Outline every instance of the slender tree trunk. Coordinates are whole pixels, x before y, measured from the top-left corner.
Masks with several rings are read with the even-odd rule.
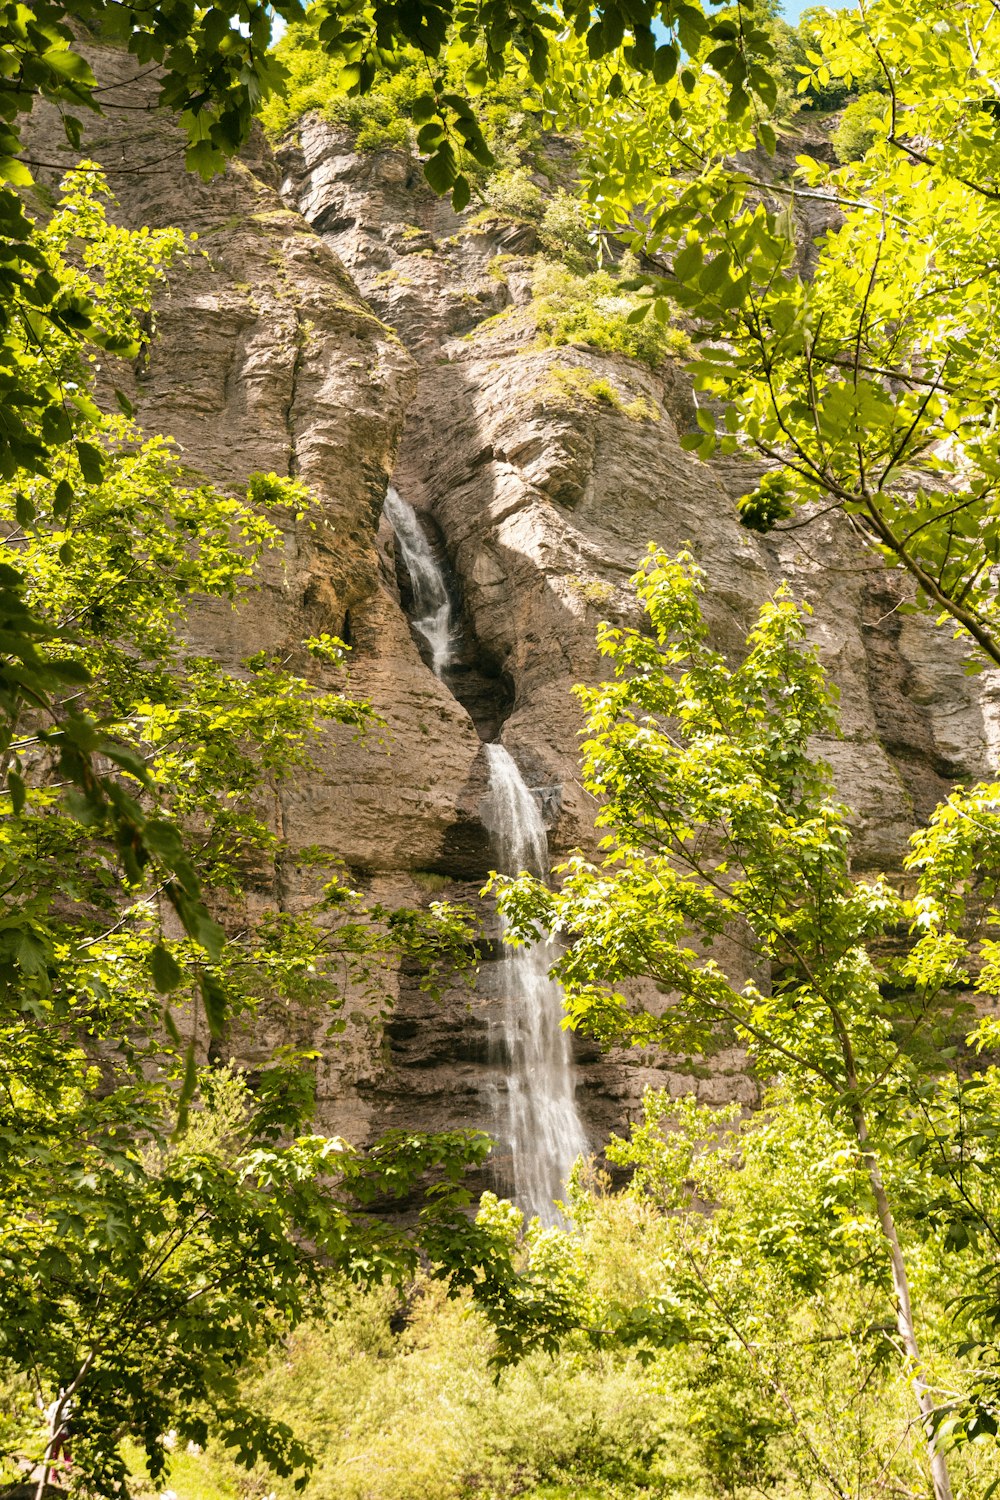
[[[896,1317],[899,1334],[911,1366],[910,1381],[920,1411],[932,1476],[934,1500],[954,1500],[946,1459],[934,1442],[931,1419],[934,1408],[934,1401],[928,1386],[915,1329],[908,1276],[893,1214],[885,1188],[877,1158],[870,1146],[865,1114],[859,1105],[852,1112],[856,1135],[861,1148],[874,1198],[881,1231],[889,1249],[896,1306]]]
[[[70,1385],[60,1390],[58,1398],[49,1409],[49,1436],[44,1453],[41,1473],[36,1490],[35,1500],[44,1500],[52,1469],[53,1461],[63,1449],[67,1435],[67,1421],[73,1397],[92,1366],[96,1355],[91,1350]]]

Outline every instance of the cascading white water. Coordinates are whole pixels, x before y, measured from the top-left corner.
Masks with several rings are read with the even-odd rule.
[[[562,1196],[569,1170],[588,1145],[575,1105],[575,1084],[569,1035],[562,1027],[562,990],[548,973],[557,955],[552,941],[507,950],[503,989],[508,998],[502,1022],[509,1065],[507,1081],[507,1131],[511,1148],[515,1198],[526,1212],[550,1224],[558,1218],[553,1201]],[[510,753],[499,743],[485,746],[490,773],[484,820],[491,834],[500,872],[513,875],[526,870],[546,879],[548,875],[548,842],[541,812]]]
[[[450,599],[444,576],[413,507],[390,486],[385,500],[384,511],[391,524],[412,589],[412,605],[411,624],[428,646],[433,672],[440,678],[450,664],[453,650],[453,628]]]
[[[569,1169],[588,1145],[574,1103],[574,1077],[569,1036],[562,1028],[562,991],[547,973],[557,955],[553,943],[545,942],[526,948],[507,948],[507,957],[496,965],[505,1002],[502,1026],[507,1067],[505,1132],[511,1149],[514,1196],[522,1210],[549,1223],[557,1221],[554,1200],[562,1196]],[[490,783],[483,813],[499,872],[514,875],[526,870],[545,879],[548,873],[548,843],[541,812],[510,754],[500,743],[486,744]],[[434,673],[441,678],[454,658],[455,630],[446,578],[413,508],[390,486],[384,508],[395,535],[412,590],[412,625],[427,644]]]

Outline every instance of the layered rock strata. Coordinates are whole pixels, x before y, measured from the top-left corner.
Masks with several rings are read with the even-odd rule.
[[[545,789],[553,854],[591,843],[593,809],[576,775],[579,711],[568,687],[600,676],[593,635],[599,619],[636,623],[628,581],[650,540],[670,551],[689,545],[709,576],[708,612],[716,645],[737,652],[760,603],[783,578],[814,608],[813,634],[841,695],[842,738],[821,746],[857,819],[856,868],[898,872],[907,837],[954,781],[991,773],[997,696],[996,676],[966,677],[963,649],[924,618],[898,613],[906,582],[860,551],[839,515],[818,519],[806,529],[757,539],[737,525],[734,500],[754,482],[742,463],[704,464],[680,450],[679,434],[693,426],[693,398],[681,374],[580,347],[540,348],[516,310],[530,298],[534,227],[455,213],[429,192],[401,153],[356,156],[343,132],[310,118],[278,153],[284,173],[282,191],[339,254],[369,302],[400,334],[418,364],[417,396],[410,405],[396,465],[396,482],[443,536],[479,650],[513,686],[513,704],[502,737],[534,784]],[[717,1057],[703,1076],[682,1072],[676,1059],[580,1051],[583,1110],[596,1130],[631,1112],[645,1082],[694,1089],[707,1099],[752,1097],[737,1055]],[[423,1016],[418,1034],[432,1035],[431,1018]],[[614,398],[591,395],[610,385]]]
[[[476,898],[491,861],[480,814],[486,774],[480,735],[501,737],[543,805],[553,856],[593,843],[593,807],[578,778],[576,682],[598,679],[597,621],[636,622],[628,581],[648,545],[690,546],[709,575],[708,613],[718,647],[737,651],[760,603],[783,577],[814,607],[813,632],[841,694],[843,738],[822,747],[858,820],[857,866],[898,871],[906,836],[953,781],[984,775],[991,763],[997,697],[994,679],[965,677],[961,649],[924,619],[899,615],[900,582],[855,547],[836,516],[764,541],[738,527],[733,501],[749,481],[738,464],[707,466],[680,450],[679,436],[692,422],[692,397],[681,375],[582,347],[538,348],[524,317],[537,239],[531,226],[451,212],[402,152],[356,155],[346,134],[310,117],[274,158],[261,143],[207,186],[185,174],[173,128],[154,114],[139,132],[133,122],[150,97],[124,57],[100,60],[112,108],[86,150],[108,165],[126,223],[177,224],[200,239],[171,277],[150,350],[130,378],[143,424],[175,435],[191,468],[228,488],[256,469],[297,475],[321,497],[325,526],[291,531],[252,607],[237,615],[206,606],[192,626],[199,646],[232,664],[263,645],[285,649],[324,629],[351,641],[350,687],[385,716],[385,734],[361,742],[332,730],[317,750],[317,769],[275,794],[274,818],[289,852],[255,894],[261,906],[304,900],[308,881],[295,873],[295,848],[315,844],[341,858],[355,882],[383,902]],[[322,1074],[322,1124],[360,1139],[387,1125],[491,1127],[502,1070],[490,1053],[491,1019],[502,1002],[488,961],[480,987],[431,1002],[404,973],[384,1026],[360,1003],[346,1044],[328,1051]],[[465,626],[464,686],[440,682],[423,659],[405,618],[406,589],[380,512],[389,476],[432,527],[455,579]],[[652,1053],[604,1053],[577,1038],[578,1104],[593,1144],[634,1114],[646,1083],[750,1103],[754,1091],[735,1052],[700,1066]],[[276,1017],[244,1052],[248,1056],[287,1032],[306,1040],[309,1018]],[[32,154],[56,160],[58,122],[38,117]],[[486,911],[485,958],[497,931]]]

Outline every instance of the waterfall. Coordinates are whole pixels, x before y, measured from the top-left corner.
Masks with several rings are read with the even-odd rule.
[[[391,524],[412,589],[412,603],[411,624],[427,646],[435,675],[441,677],[451,662],[453,642],[451,603],[444,575],[413,508],[390,486],[387,491],[384,512]]]
[[[553,1201],[562,1196],[569,1170],[578,1156],[587,1151],[587,1141],[575,1105],[575,1084],[569,1033],[561,1025],[563,1013],[561,988],[548,972],[558,954],[553,943],[548,941],[506,950],[504,991],[508,997],[503,1020],[505,1048],[509,1060],[507,1082],[507,1133],[511,1148],[515,1197],[526,1213],[554,1222]],[[489,785],[485,819],[501,874],[517,874],[526,870],[545,879],[548,874],[548,842],[540,810],[511,755],[500,743],[485,746],[489,764]]]
[[[568,1172],[577,1157],[588,1145],[574,1102],[575,1085],[569,1034],[562,1028],[562,991],[547,973],[557,955],[549,940],[526,948],[506,948],[506,957],[497,965],[504,1002],[502,1028],[506,1074],[504,1134],[511,1151],[514,1198],[524,1211],[549,1223],[556,1221],[554,1200],[562,1196]],[[532,873],[546,879],[548,872],[548,841],[540,809],[510,753],[498,742],[485,745],[490,775],[483,813],[497,869],[504,874]],[[393,529],[412,592],[411,624],[428,649],[432,669],[440,679],[453,663],[456,634],[447,579],[413,508],[390,486],[384,511]]]

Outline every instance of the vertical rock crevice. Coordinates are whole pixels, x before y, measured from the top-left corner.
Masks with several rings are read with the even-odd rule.
[[[500,1186],[528,1214],[555,1223],[571,1168],[589,1144],[576,1107],[576,1088],[570,1040],[563,1028],[563,993],[549,973],[558,953],[552,940],[525,947],[504,946],[506,924],[501,914],[499,952],[487,968],[487,990],[496,1002],[496,1015],[489,1027],[492,1043],[485,1059],[493,1068],[484,1075],[483,1092],[492,1102],[502,1151],[492,1167]],[[455,682],[454,666],[463,651],[468,658],[470,641],[457,606],[457,590],[440,541],[391,485],[384,508],[397,545],[397,569],[411,626],[431,672],[448,687]],[[502,723],[493,712],[489,721],[492,732],[483,750],[489,775],[482,809],[494,862],[499,872],[515,876],[525,871],[547,881],[550,851],[540,805],[498,736]]]
[[[303,359],[306,335],[301,310],[296,306],[294,313],[293,340],[293,353],[289,376],[289,392],[285,410],[285,425],[288,441],[287,475],[292,478],[298,477],[299,468],[297,446],[296,419],[296,410],[299,394],[299,382]]]
[[[998,674],[966,678],[960,646],[919,618],[885,622],[878,562],[862,569],[835,516],[793,536],[759,540],[738,528],[732,503],[749,478],[737,462],[703,465],[678,446],[691,401],[679,367],[655,370],[584,347],[540,348],[516,317],[493,315],[526,304],[537,240],[532,230],[497,219],[474,223],[431,194],[404,153],[356,154],[344,133],[311,118],[275,161],[261,139],[209,185],[185,174],[171,122],[151,112],[142,143],[130,137],[127,112],[106,117],[84,151],[130,171],[113,179],[125,223],[174,224],[199,235],[199,250],[174,267],[149,360],[115,375],[148,430],[174,434],[190,472],[235,491],[253,470],[292,472],[320,497],[323,522],[315,529],[288,520],[283,551],[266,560],[261,591],[241,614],[207,603],[189,621],[192,648],[235,666],[252,650],[288,651],[321,629],[351,637],[350,692],[373,703],[386,727],[363,743],[338,725],[325,730],[312,767],[282,789],[274,816],[286,846],[279,879],[261,871],[257,907],[311,900],[313,877],[296,863],[296,851],[311,844],[340,859],[358,885],[386,905],[475,897],[493,860],[481,814],[488,776],[482,741],[501,737],[540,806],[554,859],[576,845],[594,851],[593,804],[578,782],[579,708],[570,688],[603,674],[593,641],[597,621],[638,622],[628,583],[650,540],[671,552],[689,543],[709,574],[707,610],[716,646],[737,651],[757,606],[784,577],[814,608],[812,635],[841,690],[843,738],[820,747],[834,765],[841,794],[859,813],[858,865],[894,871],[913,820],[939,785],[988,773],[1000,729]],[[487,962],[481,991],[454,990],[437,1006],[419,991],[418,976],[398,975],[387,1067],[379,1030],[363,997],[350,995],[347,1044],[328,1050],[320,1071],[321,1126],[361,1140],[388,1124],[426,1128],[492,1124],[484,1083],[498,1002]],[[755,1091],[736,1052],[688,1064],[657,1052],[608,1054],[574,1037],[578,1103],[589,1138],[597,1142],[636,1113],[644,1084],[751,1103]],[[401,582],[378,519],[392,473],[453,572],[453,606],[465,630],[453,667],[454,693],[427,668],[400,603]],[[132,80],[128,56],[111,51],[98,64],[116,102],[143,107],[155,96],[156,79]],[[280,1039],[321,1040],[323,1022],[270,1016],[243,1046],[249,1064]],[[39,109],[30,121],[32,155],[56,161],[64,140],[56,113]],[[497,952],[498,926],[486,910],[485,958]]]

